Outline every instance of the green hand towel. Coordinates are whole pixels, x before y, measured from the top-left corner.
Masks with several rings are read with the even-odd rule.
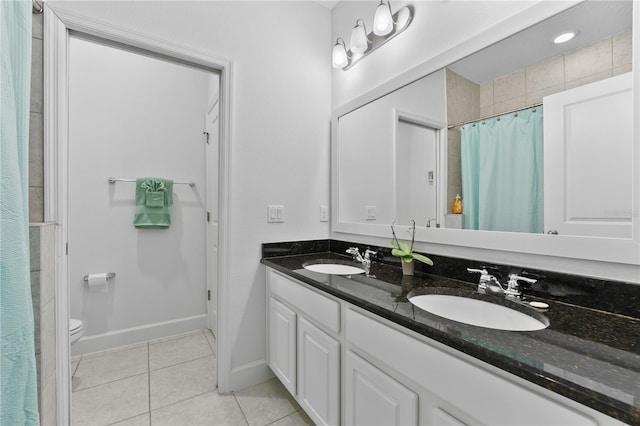
[[[170,207],[173,203],[172,189],[174,181],[166,179],[148,177],[136,179],[136,209],[134,219],[134,227],[140,229],[165,229],[170,227],[171,223]]]

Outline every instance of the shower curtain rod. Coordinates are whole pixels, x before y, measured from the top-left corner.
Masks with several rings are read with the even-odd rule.
[[[543,103],[536,103],[527,106],[511,110],[504,112],[483,117],[479,119],[472,120],[457,124],[449,125],[448,124],[447,129],[451,129],[451,128],[463,126],[468,124],[481,122],[485,120],[510,114],[515,113],[526,110],[539,107],[543,105]]]
[[[117,182],[136,182],[136,179],[115,178],[111,177],[107,180],[110,184],[114,184]],[[194,187],[196,182],[192,181],[173,181],[174,184],[186,184],[190,186],[190,187]]]
[[[32,0],[32,13],[37,14],[39,14],[43,13],[43,0]]]

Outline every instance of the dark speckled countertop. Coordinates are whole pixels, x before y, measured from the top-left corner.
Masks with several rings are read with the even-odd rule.
[[[407,293],[445,287],[455,291],[476,293],[477,284],[472,284],[478,277],[465,273],[454,277],[418,272],[413,276],[403,276],[397,259],[386,255],[385,249],[380,249],[381,255],[372,265],[370,275],[337,276],[308,271],[302,267],[307,262],[323,259],[350,261],[350,256],[343,255],[345,246],[358,245],[332,240],[320,240],[307,242],[263,244],[263,264],[325,292],[430,338],[629,424],[640,425],[640,319],[637,314],[640,286],[622,283],[609,283],[610,293],[615,293],[604,302],[599,286],[604,284],[588,279],[528,270],[531,276],[541,277],[542,285],[524,290],[527,300],[545,301],[550,307],[543,313],[551,323],[548,328],[538,331],[516,332],[490,329],[464,324],[431,314],[416,307],[407,300]],[[479,267],[473,261],[430,256],[434,261],[434,270],[441,273],[444,267],[437,269],[438,262],[458,271],[462,266]],[[620,298],[623,306],[618,306],[610,299]],[[611,310],[602,310],[603,303]],[[496,269],[507,267],[497,264]],[[502,296],[482,296],[490,298]]]

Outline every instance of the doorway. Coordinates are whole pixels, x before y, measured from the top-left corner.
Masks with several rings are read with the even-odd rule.
[[[69,41],[72,36],[82,38],[105,45],[110,45],[143,56],[159,58],[195,68],[218,74],[219,84],[218,153],[217,181],[218,197],[213,201],[208,194],[210,182],[203,186],[201,201],[207,204],[206,211],[216,218],[218,237],[215,252],[206,244],[206,264],[215,264],[208,260],[217,255],[215,262],[217,273],[213,273],[219,283],[216,301],[219,305],[216,317],[218,325],[216,370],[218,386],[221,392],[226,392],[230,359],[225,341],[224,303],[227,268],[226,247],[228,243],[227,228],[228,219],[229,179],[228,161],[229,149],[231,62],[178,45],[119,30],[80,16],[54,13],[51,7],[45,7],[45,26],[48,53],[45,57],[45,75],[47,98],[45,109],[45,157],[47,174],[45,189],[45,220],[57,223],[56,244],[56,368],[59,379],[57,383],[58,407],[58,424],[69,424],[71,384],[66,378],[70,377],[69,317],[70,313],[69,270],[67,259],[67,243],[69,239],[69,178],[68,174],[69,158],[69,121],[68,84],[70,71],[68,66],[69,50]],[[200,117],[200,137],[204,140],[205,117],[203,113]],[[201,298],[203,306],[208,306],[205,292]],[[205,313],[204,325],[212,323]],[[160,323],[166,327],[173,327],[173,322]],[[218,210],[216,215],[211,214],[212,205]],[[84,161],[84,167],[92,167],[91,163]],[[120,185],[133,185],[129,181]],[[124,175],[112,177],[130,178]]]
[[[158,56],[72,35],[69,40],[68,246],[68,276],[71,318],[82,320],[84,335],[72,348],[72,355],[98,351],[207,327],[208,322],[208,289],[217,287],[216,262],[208,262],[207,252],[217,247],[217,230],[209,232],[215,225],[218,214],[212,207],[218,195],[217,179],[208,180],[207,176],[217,176],[217,133],[213,128],[218,114],[207,107],[219,92],[219,77],[217,73],[172,61]],[[133,226],[133,219],[140,211],[136,178],[148,178],[156,182],[171,180],[173,186],[164,197],[165,203],[172,197],[172,204],[166,212],[171,225],[167,228],[140,229]],[[112,278],[87,282],[84,277],[93,277],[100,274],[112,274]]]

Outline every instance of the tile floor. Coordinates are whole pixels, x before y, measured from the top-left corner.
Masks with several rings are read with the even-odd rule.
[[[226,395],[218,395],[215,385],[215,338],[209,329],[72,358],[72,424],[76,426],[119,425],[172,426],[222,425],[265,426],[314,425],[276,378],[255,386]]]

